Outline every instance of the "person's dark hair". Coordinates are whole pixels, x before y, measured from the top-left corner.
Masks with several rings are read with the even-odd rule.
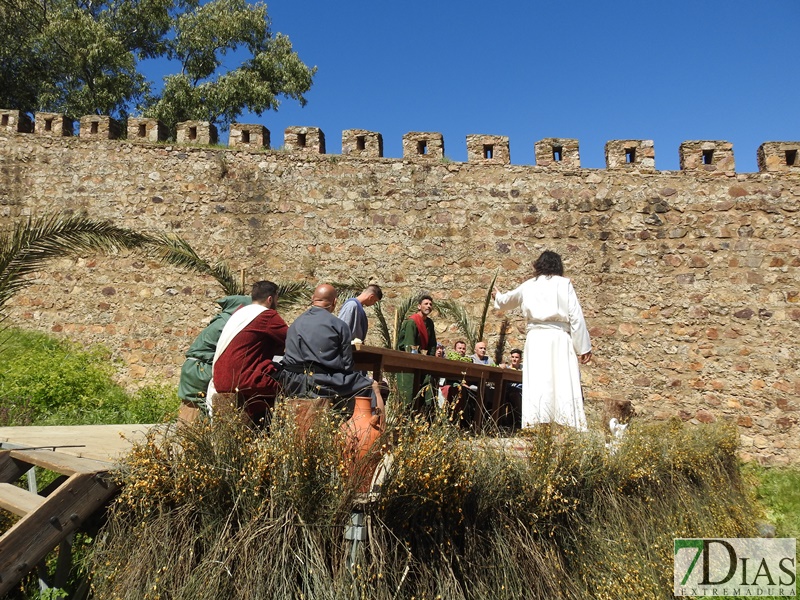
[[[465,341],[463,340],[458,340],[454,343],[454,347],[457,345],[462,344],[466,347],[467,345]]]
[[[559,254],[555,252],[547,250],[542,253],[535,262],[534,265],[535,276],[553,276],[551,275],[563,276],[564,270],[562,260]]]
[[[270,281],[264,280],[253,283],[251,295],[253,302],[261,302],[265,300],[270,296],[273,296],[277,301],[277,296],[278,288],[276,284]]]
[[[381,289],[379,285],[375,284],[369,284],[366,289],[366,290],[375,295],[378,299],[378,301],[382,300],[383,294]]]
[[[421,304],[424,300],[430,300],[433,304],[433,301],[432,297],[428,294],[422,294],[418,297],[417,302],[417,304]]]
[[[512,349],[509,354],[511,355],[515,354],[519,354],[520,356],[521,357],[523,353],[522,350],[515,348],[516,349]]]

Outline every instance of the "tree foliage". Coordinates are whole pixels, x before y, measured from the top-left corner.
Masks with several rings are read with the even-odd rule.
[[[293,50],[287,36],[272,33],[265,3],[242,0],[213,0],[202,4],[197,0],[0,0],[0,105],[32,113],[38,110],[60,112],[76,119],[88,114],[103,114],[125,119],[130,112],[157,118],[173,129],[179,121],[193,119],[210,121],[225,127],[246,110],[259,114],[279,106],[281,97],[292,97],[304,105],[316,69],[307,67]],[[162,59],[175,70],[164,78],[163,89],[158,93],[142,72],[142,60]]]

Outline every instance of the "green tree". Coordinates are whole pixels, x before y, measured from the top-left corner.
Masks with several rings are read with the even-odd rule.
[[[124,119],[130,111],[161,119],[171,129],[177,122],[189,119],[209,120],[225,127],[246,109],[258,114],[278,107],[282,96],[297,99],[303,105],[316,69],[307,67],[292,49],[288,36],[272,33],[265,3],[242,0],[213,0],[202,4],[197,0],[0,0],[0,105],[31,112],[42,110],[61,112],[75,119],[87,114],[104,114]],[[140,71],[144,59],[167,59],[177,72],[166,77],[162,93],[153,94],[153,86]],[[225,69],[222,60],[233,54],[242,61],[238,67]]]

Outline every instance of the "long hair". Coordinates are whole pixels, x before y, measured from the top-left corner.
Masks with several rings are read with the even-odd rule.
[[[542,275],[547,276],[557,275],[558,276],[563,276],[564,270],[562,260],[559,254],[552,251],[546,250],[538,257],[534,264],[534,275],[537,277]]]

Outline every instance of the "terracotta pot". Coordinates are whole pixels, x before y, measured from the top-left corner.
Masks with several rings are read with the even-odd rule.
[[[297,423],[298,435],[300,439],[304,439],[308,431],[317,419],[320,413],[328,408],[330,401],[326,398],[316,398],[310,399],[294,398],[286,401],[294,410],[296,423]]]
[[[349,460],[352,466],[352,473],[356,487],[359,492],[369,492],[370,483],[373,473],[381,458],[380,449],[374,446],[384,429],[383,415],[373,417],[370,397],[356,396],[353,416],[348,421],[342,424],[342,430],[346,435],[345,455]]]

